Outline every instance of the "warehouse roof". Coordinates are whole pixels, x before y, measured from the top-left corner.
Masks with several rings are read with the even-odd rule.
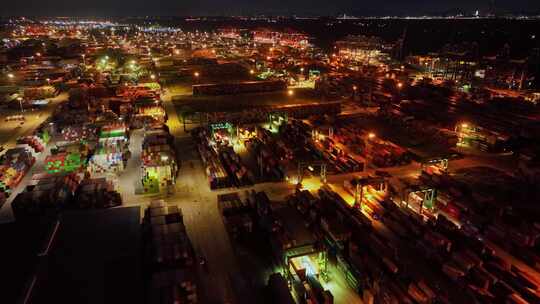
[[[51,242],[49,242],[49,249],[37,274],[36,283],[31,292],[29,303],[141,303],[143,296],[141,292],[142,286],[140,263],[141,246],[140,207],[130,207],[101,210],[89,210],[68,212],[63,215]]]
[[[25,289],[34,273],[39,260],[37,254],[41,251],[44,244],[54,225],[49,220],[36,220],[29,222],[16,222],[0,224],[0,238],[3,243],[0,252],[0,260],[3,261],[0,273],[0,280],[2,282],[2,292],[0,295],[2,303],[17,303],[23,295]]]

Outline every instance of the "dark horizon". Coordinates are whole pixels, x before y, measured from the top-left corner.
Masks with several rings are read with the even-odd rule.
[[[52,0],[44,2],[35,0],[22,0],[4,3],[0,16],[24,16],[49,17],[62,16],[95,17],[158,16],[226,16],[279,15],[294,16],[333,16],[345,14],[352,16],[411,16],[434,15],[473,14],[477,9],[483,16],[489,13],[502,14],[534,14],[540,12],[540,2],[529,0],[503,1],[476,0],[468,1],[461,0],[455,1],[446,0],[440,1],[431,1],[415,0],[406,2],[394,0],[389,0],[383,3],[375,3],[364,1],[338,0],[330,2],[319,0],[304,0],[288,2],[262,0],[255,3],[245,0],[222,1],[216,0],[187,1],[159,0],[152,3],[142,0],[120,0],[113,3],[103,0],[97,0],[90,3],[77,0]]]

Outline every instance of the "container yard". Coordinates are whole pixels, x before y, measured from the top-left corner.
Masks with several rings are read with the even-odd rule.
[[[15,198],[13,202],[13,207],[15,215],[17,219],[24,220],[33,219],[41,217],[54,217],[61,212],[71,209],[99,209],[115,207],[122,205],[122,200],[118,192],[115,191],[113,183],[104,178],[98,179],[87,179],[83,178],[81,173],[42,173],[33,175],[29,185],[20,193]]]
[[[44,173],[33,175],[30,183],[23,192],[19,193],[13,202],[13,207],[15,215],[18,220],[29,220],[45,216],[55,216],[58,211],[69,207],[73,201],[75,193],[80,183],[80,176],[74,173],[68,174],[53,174]]]
[[[94,179],[83,179],[75,192],[74,203],[71,205],[75,208],[85,209],[100,208],[110,208],[122,205],[122,199],[120,195],[116,190],[113,182],[103,178],[96,178]]]
[[[148,98],[140,98],[135,100],[134,105],[133,115],[131,119],[131,123],[133,127],[137,128],[141,128],[146,125],[159,124],[164,124],[167,120],[167,116],[165,110],[159,100],[160,99]]]
[[[62,148],[55,151],[54,154],[49,155],[45,160],[46,165],[45,166],[47,173],[56,173],[63,172],[67,173],[74,172],[82,170],[86,167],[86,155],[75,150],[67,151]]]
[[[218,195],[218,209],[220,212],[227,230],[233,238],[237,238],[241,235],[249,235],[253,230],[253,210],[248,201],[240,199],[239,193],[231,193],[227,194]]]
[[[5,241],[0,257],[5,263],[0,274],[5,277],[0,303],[106,302],[147,303],[294,303],[298,304],[401,303],[540,303],[540,213],[538,209],[540,172],[538,66],[536,17],[531,14],[513,15],[500,9],[479,7],[477,12],[460,11],[458,15],[418,17],[406,9],[407,18],[356,17],[348,14],[337,17],[274,16],[262,12],[258,16],[146,18],[25,18],[14,16],[0,21],[0,238]]]

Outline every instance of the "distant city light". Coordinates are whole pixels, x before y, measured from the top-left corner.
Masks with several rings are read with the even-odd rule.
[[[294,95],[294,91],[291,89],[289,90],[288,91],[288,95],[290,96]]]
[[[7,78],[13,79],[14,78],[14,74],[10,73],[6,75],[9,77]]]
[[[368,138],[371,139],[375,138],[377,136],[375,134],[371,132],[371,133],[368,134]]]

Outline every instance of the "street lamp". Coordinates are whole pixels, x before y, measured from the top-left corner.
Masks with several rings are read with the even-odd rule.
[[[20,106],[21,114],[23,113],[23,107],[22,102],[23,98],[22,97],[18,97],[17,99],[19,102]]]
[[[250,70],[250,74],[254,75],[252,74],[254,74],[254,70],[252,69]]]
[[[401,89],[403,87],[403,83],[399,82],[397,84],[398,89]]]
[[[152,80],[155,80],[156,78],[157,77],[153,74],[150,76]]]
[[[371,148],[370,140],[374,139],[376,137],[375,133],[371,132],[367,134],[367,140],[365,141],[366,151],[366,155],[365,159],[366,163],[365,165],[365,169],[369,169],[369,163],[371,156]]]
[[[199,72],[195,72],[194,75],[194,76],[198,78],[200,76]]]
[[[7,75],[9,79],[13,79],[14,78],[14,74],[11,73],[7,74]]]
[[[291,89],[289,90],[288,91],[288,95],[290,96],[294,95],[294,91]]]

